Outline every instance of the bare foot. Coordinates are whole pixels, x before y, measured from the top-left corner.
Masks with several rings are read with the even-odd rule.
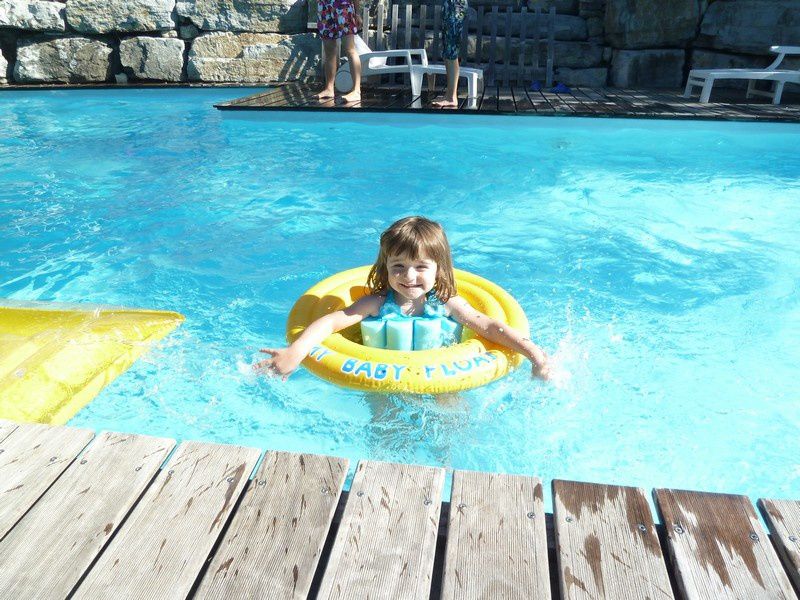
[[[334,97],[334,90],[332,89],[328,89],[326,88],[316,95],[317,100],[326,100],[333,99]]]
[[[455,100],[437,100],[432,103],[432,106],[439,108],[457,108],[459,103]]]
[[[360,92],[353,91],[340,97],[341,104],[351,104],[355,103],[360,102],[361,98]]]

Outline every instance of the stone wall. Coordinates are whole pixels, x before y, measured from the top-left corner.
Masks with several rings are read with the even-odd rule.
[[[248,83],[317,77],[321,44],[314,34],[306,31],[308,12],[306,0],[0,0],[0,84],[90,83],[136,81],[173,82]],[[764,66],[770,62],[769,46],[773,44],[800,45],[800,0],[527,0],[528,7],[557,8],[555,55],[556,80],[572,85],[680,88],[690,67]]]
[[[97,83],[118,81],[248,83],[315,77],[319,58],[319,43],[315,35],[306,32],[307,0],[59,0],[0,0],[0,84]]]

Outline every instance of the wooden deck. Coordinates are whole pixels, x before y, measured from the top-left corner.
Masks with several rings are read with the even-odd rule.
[[[0,598],[245,598],[498,599],[502,598],[717,599],[797,598],[791,583],[800,584],[800,502],[763,499],[759,503],[772,535],[762,528],[750,500],[742,496],[660,489],[653,494],[664,525],[656,525],[643,489],[555,480],[552,484],[554,515],[544,515],[544,486],[537,477],[455,471],[449,502],[440,502],[446,474],[443,468],[360,461],[349,493],[342,492],[349,461],[332,457],[279,452],[199,442],[176,443],[169,439],[0,421]]]
[[[458,109],[443,110],[432,106],[432,102],[441,96],[441,91],[425,91],[419,96],[413,96],[408,88],[389,87],[364,89],[361,102],[349,105],[338,105],[333,100],[321,101],[314,98],[318,87],[300,83],[289,83],[246,97],[215,105],[219,109],[225,111],[344,111],[365,112],[490,114],[540,116],[562,116],[726,120],[772,122],[800,122],[800,103],[775,105],[753,100],[743,103],[744,91],[727,91],[722,93],[729,101],[703,104],[675,93],[641,90],[573,88],[570,93],[535,92],[519,87],[486,87],[479,98],[469,101],[463,91]],[[794,97],[788,94],[786,102],[791,102]]]

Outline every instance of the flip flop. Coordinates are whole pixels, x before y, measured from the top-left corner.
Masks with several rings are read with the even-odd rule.
[[[561,82],[558,82],[551,90],[551,92],[558,93],[571,93],[571,89],[568,86]]]
[[[542,90],[542,85],[540,81],[536,80],[535,80],[531,83],[530,88],[531,89],[529,90],[538,92]]]

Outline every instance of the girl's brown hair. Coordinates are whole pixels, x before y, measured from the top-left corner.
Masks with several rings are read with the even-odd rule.
[[[379,294],[389,290],[387,261],[389,256],[402,256],[414,260],[422,258],[433,260],[437,265],[437,273],[433,291],[440,302],[446,302],[457,294],[450,247],[444,231],[440,224],[420,216],[411,216],[398,220],[381,234],[379,254],[368,276],[367,285],[370,293]]]

